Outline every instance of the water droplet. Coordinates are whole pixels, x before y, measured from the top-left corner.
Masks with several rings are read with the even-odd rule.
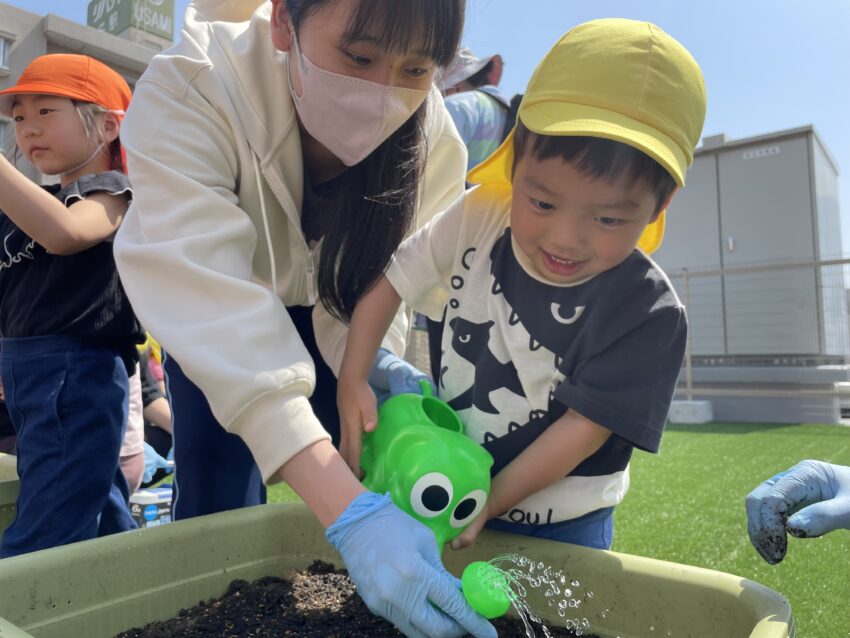
[[[587,628],[591,627],[590,626],[590,623],[588,619],[587,618],[583,618],[582,617],[581,622],[582,627]]]

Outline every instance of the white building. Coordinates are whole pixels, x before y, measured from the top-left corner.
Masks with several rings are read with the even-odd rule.
[[[705,138],[686,177],[687,187],[674,198],[668,216],[664,243],[654,256],[668,274],[688,308],[694,383],[703,394],[694,398],[712,400],[715,419],[730,421],[801,422],[837,422],[841,415],[839,398],[823,394],[850,380],[850,338],[844,273],[846,265],[814,266],[816,262],[842,259],[841,232],[836,163],[811,125],[738,140],[728,140],[722,135]]]

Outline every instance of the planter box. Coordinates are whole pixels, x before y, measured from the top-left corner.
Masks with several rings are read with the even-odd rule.
[[[253,507],[102,538],[0,561],[0,637],[5,638],[111,637],[125,629],[174,616],[181,609],[222,594],[233,579],[253,580],[266,575],[280,575],[289,568],[304,569],[317,557],[342,566],[338,554],[326,543],[320,526],[302,503],[288,503]],[[786,600],[768,588],[733,575],[646,558],[485,531],[474,547],[460,552],[445,551],[446,566],[456,575],[470,562],[515,552],[543,562],[577,579],[595,595],[582,606],[581,613],[592,621],[592,631],[604,636],[698,638],[790,638],[794,636],[792,613]],[[547,608],[542,590],[529,597],[530,605],[555,625],[559,616]],[[605,608],[611,610],[603,620],[597,616]]]

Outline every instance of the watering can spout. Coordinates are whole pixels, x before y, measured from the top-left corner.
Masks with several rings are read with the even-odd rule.
[[[504,572],[489,563],[482,561],[477,561],[470,564],[465,568],[461,578],[463,595],[472,608],[486,618],[491,619],[500,617],[509,611],[511,602],[508,592],[510,588],[508,579]]]

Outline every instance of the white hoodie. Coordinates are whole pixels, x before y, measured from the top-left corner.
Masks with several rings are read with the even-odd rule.
[[[115,254],[122,282],[142,323],[180,364],[185,374],[203,391],[217,420],[247,443],[266,482],[274,482],[276,471],[302,449],[327,436],[307,402],[316,382],[313,363],[286,311],[287,305],[315,305],[314,324],[318,346],[332,370],[338,370],[348,329],[328,315],[317,301],[315,266],[317,257],[306,246],[300,223],[303,183],[303,164],[298,125],[288,86],[286,56],[273,47],[269,31],[270,3],[251,0],[194,1],[187,10],[181,42],[155,57],[139,82],[121,132],[135,197],[115,241]],[[463,193],[467,153],[435,88],[429,98],[428,155],[416,224],[417,228]],[[400,312],[384,345],[401,356],[408,331],[406,317]]]

